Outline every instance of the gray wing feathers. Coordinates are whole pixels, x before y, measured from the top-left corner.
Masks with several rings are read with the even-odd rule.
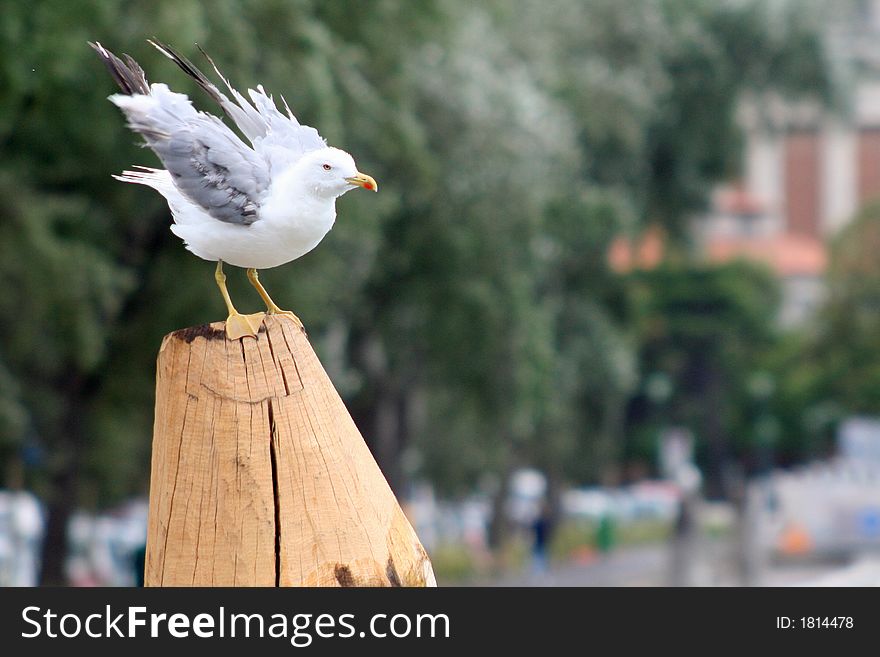
[[[259,202],[269,185],[269,170],[265,159],[246,145],[218,118],[196,111],[186,96],[172,92],[163,84],[152,84],[150,96],[139,95],[129,96],[118,94],[110,98],[127,116],[130,127],[144,136],[148,145],[159,156],[179,190],[216,219],[229,223],[249,225],[258,219]]]
[[[199,121],[194,121],[175,131],[167,141],[160,141],[153,147],[159,155],[179,189],[204,208],[215,218],[230,223],[250,224],[258,219],[259,201],[268,187],[268,172],[264,161],[242,143],[220,121],[212,121],[210,117],[204,117]]]

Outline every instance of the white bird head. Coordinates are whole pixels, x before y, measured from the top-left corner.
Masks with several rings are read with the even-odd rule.
[[[337,148],[329,147],[307,153],[298,164],[298,170],[304,185],[309,189],[314,189],[316,193],[322,196],[337,197],[352,189],[359,187],[373,191],[378,191],[377,183],[371,176],[359,172],[351,155]]]

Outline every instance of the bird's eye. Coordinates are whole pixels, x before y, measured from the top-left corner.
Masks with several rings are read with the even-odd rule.
[[[324,165],[323,163],[323,169],[327,171],[331,170],[331,165],[325,163]]]

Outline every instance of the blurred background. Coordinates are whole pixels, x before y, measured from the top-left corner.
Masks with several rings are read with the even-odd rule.
[[[194,44],[203,46],[239,89],[262,83],[378,179],[382,193],[341,198],[337,225],[316,251],[262,277],[281,304],[294,309],[431,555],[440,584],[683,585],[880,584],[880,204],[880,1],[751,0],[564,0],[540,2],[247,0],[126,2],[99,0],[0,2],[0,584],[134,585],[143,555],[156,356],[163,334],[224,316],[209,264],[190,255],[168,229],[170,214],[159,194],[109,178],[131,164],[156,165],[108,101],[113,82],[85,41],[97,40],[142,62],[149,78],[190,94],[202,108],[217,111],[183,74],[144,41],[155,35],[203,64]],[[237,269],[229,284],[243,311],[260,307]]]

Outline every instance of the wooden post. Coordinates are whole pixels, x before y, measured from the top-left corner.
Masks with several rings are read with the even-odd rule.
[[[351,418],[302,331],[287,317],[267,317],[257,338],[226,339],[223,322],[181,330],[166,336],[159,352],[145,579],[146,586],[434,586],[435,582],[430,561]]]

